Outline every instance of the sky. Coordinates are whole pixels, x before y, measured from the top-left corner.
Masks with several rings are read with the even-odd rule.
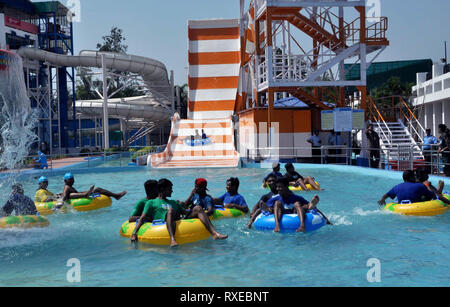
[[[81,7],[80,22],[74,23],[74,45],[76,54],[82,50],[90,50],[95,49],[97,43],[102,41],[102,36],[107,35],[113,26],[123,29],[128,47],[128,53],[152,58],[163,62],[169,70],[174,70],[175,78],[175,83],[181,85],[187,82],[187,21],[192,19],[239,18],[239,0],[129,0],[125,1],[113,0],[59,0],[69,7],[73,7],[72,2],[80,1]],[[418,59],[430,59],[437,61],[444,57],[444,41],[448,40],[448,47],[450,52],[450,1],[446,0],[381,0],[381,15],[389,17],[389,28],[387,36],[391,44],[376,61],[388,61]]]

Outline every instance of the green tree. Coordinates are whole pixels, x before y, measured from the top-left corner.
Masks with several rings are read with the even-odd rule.
[[[413,84],[406,82],[402,82],[399,77],[391,77],[381,86],[372,90],[370,95],[376,99],[386,97],[397,96],[401,96],[407,102],[412,93],[412,88]]]
[[[118,28],[119,27],[113,27],[110,32],[110,34],[102,37],[103,41],[103,42],[97,44],[96,48],[100,51],[105,52],[112,52],[124,54],[127,53],[128,48],[129,47],[123,43],[126,39],[123,34],[123,30]]]
[[[93,79],[92,75],[87,75],[83,69],[77,69],[77,74],[78,78],[76,83],[77,99],[81,100],[92,99],[101,99],[95,92],[96,88],[102,94],[103,81],[97,79]],[[124,87],[126,80],[131,74],[126,72],[114,71],[112,72],[116,75],[113,78],[109,88],[109,93],[112,93],[121,88],[112,98],[121,98],[132,97],[142,95],[141,91],[137,90],[136,87],[141,85],[143,85],[136,81],[128,82],[128,85]],[[96,45],[98,51],[124,54],[128,51],[128,46],[124,42],[126,39],[123,33],[123,30],[117,27],[113,27],[108,35],[102,37],[102,41]]]

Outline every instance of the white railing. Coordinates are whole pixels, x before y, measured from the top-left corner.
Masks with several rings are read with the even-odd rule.
[[[446,161],[444,158],[445,154],[438,151],[435,144],[433,150],[425,151],[427,158],[424,160],[414,157],[418,150],[414,147],[421,146],[421,143],[416,146],[404,146],[394,145],[392,148],[384,147],[380,149],[360,148],[352,148],[345,146],[323,146],[310,155],[312,147],[267,147],[246,149],[241,154],[243,161],[252,162],[262,162],[266,161],[270,162],[283,160],[292,162],[303,163],[323,164],[344,165],[357,165],[357,161],[362,157],[359,154],[365,151],[379,151],[379,158],[375,164],[377,168],[381,169],[402,171],[425,167],[434,175],[443,175],[444,171],[444,166],[448,168],[450,173],[450,160]],[[304,153],[309,151],[309,155]]]

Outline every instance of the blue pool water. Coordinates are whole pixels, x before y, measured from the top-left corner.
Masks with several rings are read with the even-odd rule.
[[[429,218],[403,217],[378,210],[377,200],[394,185],[402,181],[400,176],[390,173],[336,168],[311,168],[301,171],[302,175],[314,176],[327,191],[318,193],[321,198],[319,207],[335,225],[309,234],[277,234],[246,229],[248,218],[216,221],[216,229],[231,236],[225,241],[215,242],[211,239],[173,249],[139,244],[136,248],[119,235],[120,226],[128,217],[136,201],[144,197],[143,183],[150,178],[168,178],[174,182],[174,199],[185,200],[192,189],[195,176],[208,178],[210,192],[214,197],[225,193],[225,180],[232,175],[241,179],[241,191],[251,208],[265,192],[260,187],[262,177],[269,171],[259,169],[158,171],[138,168],[114,173],[94,173],[76,175],[76,187],[80,190],[86,189],[92,184],[115,191],[128,190],[128,195],[120,201],[113,201],[113,207],[94,212],[50,216],[51,228],[35,230],[0,230],[0,286],[70,286],[66,279],[68,259],[77,258],[81,264],[81,286],[256,286],[450,286],[449,215]],[[381,283],[372,284],[367,281],[367,261],[372,258],[381,260]],[[63,186],[62,175],[50,177],[50,190],[60,192]],[[34,195],[37,184],[31,179],[24,182],[27,195]],[[9,191],[4,184],[0,189],[0,198],[3,203]],[[305,198],[312,199],[313,193],[302,193]]]

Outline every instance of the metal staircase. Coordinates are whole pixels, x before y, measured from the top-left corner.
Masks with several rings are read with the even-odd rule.
[[[380,135],[382,149],[388,160],[391,161],[412,160],[416,161],[419,160],[424,160],[423,152],[402,122],[398,121],[399,122],[375,122],[374,124],[376,132]]]
[[[425,159],[421,148],[416,141],[415,137],[422,141],[420,134],[411,124],[410,119],[415,116],[400,97],[395,96],[379,99],[378,104],[380,100],[384,102],[382,105],[386,106],[386,99],[392,102],[392,108],[388,109],[384,108],[383,114],[377,106],[377,102],[368,96],[369,115],[370,119],[373,123],[376,131],[380,137],[382,149],[387,161],[391,164],[398,164],[399,167],[407,169]],[[399,166],[401,161],[405,161],[407,165],[403,167]],[[410,126],[409,128],[404,125],[403,120],[407,121]]]

